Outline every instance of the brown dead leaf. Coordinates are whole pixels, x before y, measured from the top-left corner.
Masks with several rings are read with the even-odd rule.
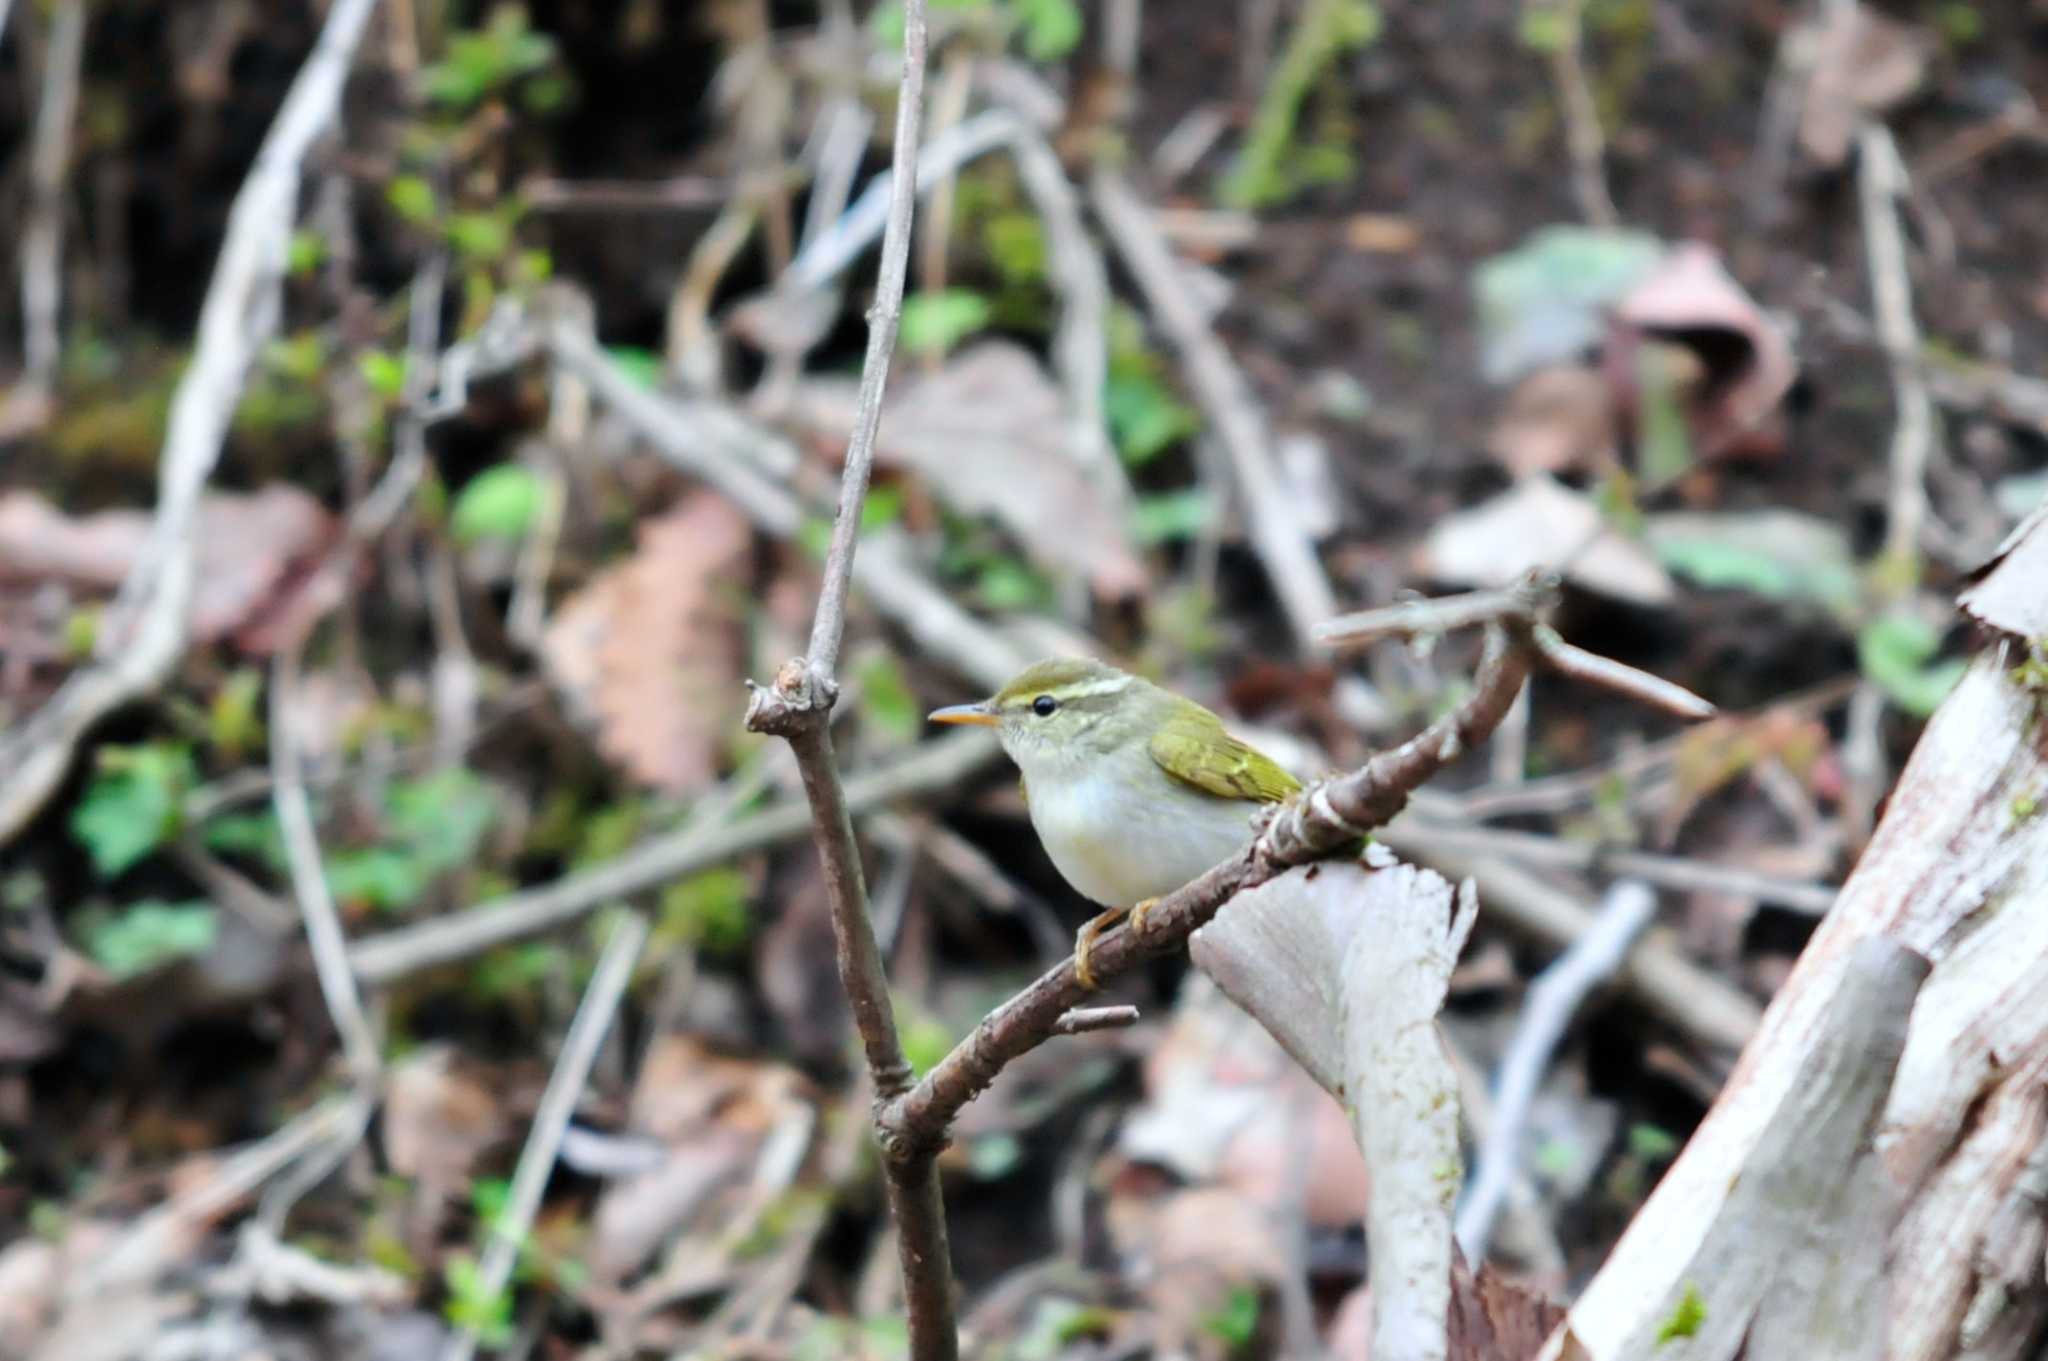
[[[233,634],[242,649],[260,655],[275,644],[262,627],[291,608],[308,570],[337,538],[339,523],[312,497],[293,486],[275,485],[253,493],[211,493],[201,502],[195,536],[198,551],[197,582],[190,618],[192,639],[202,645]],[[152,516],[142,511],[116,510],[73,518],[32,492],[0,494],[0,584],[53,584],[90,598],[114,592],[141,557],[151,532]]]
[[[1717,253],[1699,242],[1678,243],[1616,304],[1604,360],[1610,383],[1632,409],[1638,401],[1637,361],[1647,342],[1660,341],[1685,347],[1697,356],[1702,368],[1673,390],[1683,408],[1694,454],[1702,459],[1723,456],[1757,443],[1775,453],[1776,444],[1755,439],[1761,427],[1774,415],[1798,373],[1788,340],[1727,271]]]
[[[717,1054],[695,1036],[671,1033],[654,1042],[628,1105],[628,1128],[665,1144],[664,1159],[650,1171],[616,1180],[601,1194],[593,1216],[589,1249],[591,1269],[600,1282],[613,1286],[634,1274],[667,1241],[694,1223],[730,1224],[735,1203],[764,1188],[754,1187],[761,1159],[782,1130],[808,1131],[810,1110],[805,1082],[794,1070],[778,1064]],[[770,1185],[764,1189],[771,1197],[782,1188]]]
[[[1404,254],[1414,250],[1422,241],[1422,231],[1412,219],[1396,215],[1376,213],[1358,213],[1346,219],[1344,231],[1345,244],[1351,249],[1363,253]]]
[[[1072,448],[1072,423],[1063,396],[1036,358],[1022,347],[1003,341],[984,341],[960,351],[937,372],[905,383],[885,404],[876,455],[884,465],[916,472],[953,510],[991,517],[1013,534],[1033,560],[1056,573],[1082,576],[1104,599],[1119,600],[1143,593],[1148,580],[1119,509],[1105,503],[1084,474]],[[853,388],[808,383],[799,400],[807,422],[841,432],[852,425]]]
[[[1550,366],[1533,373],[1518,384],[1487,437],[1488,452],[1515,476],[1613,466],[1615,452],[1614,400],[1608,381],[1596,370],[1575,364]]]
[[[1484,587],[1505,587],[1533,567],[1561,569],[1570,581],[1589,590],[1646,605],[1662,605],[1675,598],[1675,589],[1665,570],[1647,548],[1607,527],[1593,499],[1540,474],[1525,479],[1492,500],[1441,519],[1416,554],[1418,571],[1443,582]]]
[[[1824,16],[1810,34],[1813,55],[1800,116],[1799,140],[1806,153],[1822,166],[1835,167],[1845,160],[1858,123],[1897,106],[1919,88],[1937,42],[1927,30],[1895,21],[1861,4],[1824,7]]]
[[[578,717],[595,726],[599,748],[637,780],[674,795],[699,789],[715,776],[723,745],[740,712],[740,617],[750,530],[740,511],[712,492],[698,492],[641,526],[639,547],[630,558],[599,575],[558,607],[542,638],[544,665]]]
[[[480,1158],[504,1137],[507,1127],[499,1090],[481,1073],[462,1063],[452,1048],[440,1044],[421,1048],[392,1069],[387,1076],[382,1131],[386,1158],[395,1173],[417,1179],[425,1190],[454,1196],[467,1187]]]

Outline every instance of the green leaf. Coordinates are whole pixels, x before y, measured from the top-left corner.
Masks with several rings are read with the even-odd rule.
[[[266,810],[259,813],[217,815],[203,826],[201,837],[208,849],[224,854],[239,855],[258,861],[274,871],[283,871],[287,865],[282,838],[274,813]]]
[[[494,211],[457,213],[449,219],[446,229],[450,243],[459,254],[478,260],[496,260],[509,252],[512,242],[512,223],[508,214]]]
[[[1128,466],[1140,467],[1202,429],[1201,416],[1191,407],[1177,400],[1159,380],[1150,376],[1111,376],[1104,386],[1104,411],[1120,456]]]
[[[486,1348],[502,1348],[513,1338],[513,1300],[509,1290],[488,1288],[475,1259],[463,1253],[451,1253],[444,1261],[444,1275],[448,1296],[444,1309],[448,1321],[458,1327],[473,1330]]]
[[[1681,1297],[1670,1315],[1660,1324],[1655,1340],[1658,1344],[1694,1336],[1707,1317],[1704,1301],[1696,1285],[1689,1281],[1685,1286]]]
[[[1083,33],[1084,23],[1082,13],[1074,0],[1013,0],[1013,8],[1021,22],[1024,52],[1034,62],[1049,62],[1064,58],[1076,47]]]
[[[1007,284],[1017,286],[1032,284],[1043,280],[1046,276],[1047,248],[1043,226],[1035,215],[1022,212],[1001,212],[990,217],[982,228],[982,242],[991,262]]]
[[[189,750],[180,745],[163,743],[135,746],[100,748],[96,772],[72,814],[70,831],[85,848],[99,876],[114,879],[176,835],[181,825],[180,805],[185,794],[196,783],[197,773]]]
[[[301,229],[293,232],[288,246],[287,261],[287,272],[294,276],[308,275],[326,260],[328,253],[327,241],[321,233],[307,229]]]
[[[923,716],[901,664],[893,653],[885,649],[877,649],[861,658],[851,672],[859,689],[862,716],[893,745],[905,745],[916,740],[924,728]]]
[[[405,844],[428,874],[443,872],[471,862],[498,810],[497,794],[487,782],[464,767],[448,767],[416,780],[394,782],[387,800],[387,825],[393,837]]]
[[[985,328],[990,319],[990,304],[986,298],[972,290],[954,288],[914,294],[904,300],[899,334],[902,344],[914,354],[943,355],[967,337]]]
[[[1194,537],[1211,524],[1215,513],[1214,499],[1206,489],[1198,487],[1171,492],[1141,496],[1133,507],[1132,536],[1143,547]]]
[[[233,672],[215,695],[209,710],[208,729],[210,743],[222,758],[230,762],[238,760],[262,739],[263,725],[259,704],[263,683],[261,673],[254,668],[244,667]]]
[[[200,955],[211,949],[217,934],[217,910],[204,900],[171,904],[149,899],[117,912],[97,908],[82,913],[82,943],[87,954],[117,979],[127,979],[176,960]]]
[[[1664,566],[1705,588],[1744,590],[1778,600],[1814,603],[1841,619],[1852,615],[1860,608],[1861,588],[1855,562],[1844,531],[1831,522],[1789,511],[1770,510],[1722,514],[1671,513],[1649,517],[1644,530],[1648,544]]]
[[[393,179],[386,188],[386,200],[402,219],[416,226],[429,226],[438,216],[438,204],[434,191],[425,179],[417,175],[402,175]]]
[[[650,349],[628,346],[607,346],[605,352],[625,377],[638,387],[651,391],[657,387],[665,367],[664,360]]]
[[[408,366],[407,357],[379,350],[367,350],[358,358],[359,371],[373,393],[386,401],[396,401],[403,395],[407,378]]]
[[[1256,1334],[1261,1310],[1259,1293],[1253,1286],[1240,1285],[1232,1288],[1223,1306],[1202,1320],[1202,1328],[1234,1350],[1247,1347]]]
[[[903,1018],[901,1041],[905,1059],[919,1078],[937,1065],[951,1050],[955,1037],[948,1026],[914,1005],[904,1006],[899,998],[898,1015]]]
[[[1570,21],[1560,9],[1550,4],[1532,4],[1523,9],[1518,26],[1518,36],[1523,45],[1539,53],[1549,54],[1559,52],[1570,38]]]
[[[1638,1121],[1629,1127],[1627,1137],[1630,1152],[1639,1159],[1650,1162],[1668,1161],[1678,1150],[1681,1141],[1670,1132],[1656,1125]]]
[[[515,538],[523,536],[539,516],[543,496],[541,481],[531,470],[514,463],[504,463],[481,472],[464,485],[456,499],[451,518],[451,529],[458,541],[469,543],[488,537]]]
[[[661,894],[658,933],[670,939],[684,941],[715,957],[731,957],[744,948],[752,932],[751,887],[745,875],[735,868],[711,869],[667,886]]]
[[[1375,41],[1382,27],[1382,16],[1371,0],[1309,0],[1289,36],[1288,42],[1259,99],[1245,146],[1222,188],[1223,198],[1233,206],[1248,208],[1271,206],[1290,198],[1299,186],[1298,125],[1303,105],[1343,55]]]
[[[1606,334],[1606,309],[1658,264],[1666,250],[1660,239],[1643,232],[1552,225],[1538,230],[1513,250],[1482,262],[1472,275],[1481,332],[1481,370],[1489,382],[1504,383],[1550,363],[1571,360]]]
[[[341,905],[391,911],[410,906],[424,894],[430,877],[414,857],[399,848],[379,847],[333,850],[325,856],[325,877],[330,892]]]
[[[1942,642],[1941,632],[1916,613],[1896,612],[1880,617],[1864,627],[1857,636],[1859,665],[1864,675],[1901,709],[1917,717],[1929,717],[1961,679],[1968,664],[1961,658],[1934,661]]]

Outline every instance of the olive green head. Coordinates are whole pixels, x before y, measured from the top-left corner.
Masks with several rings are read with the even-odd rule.
[[[1089,658],[1054,658],[1027,667],[986,701],[940,709],[930,716],[935,722],[996,727],[1005,749],[1027,770],[1048,758],[1079,760],[1129,744],[1145,742],[1175,705],[1188,703],[1136,676]]]

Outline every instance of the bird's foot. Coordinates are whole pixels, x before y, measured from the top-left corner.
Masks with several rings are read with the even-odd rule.
[[[1146,916],[1158,902],[1158,898],[1148,898],[1132,908],[1113,908],[1103,911],[1083,926],[1077,934],[1075,952],[1075,977],[1084,989],[1092,991],[1098,987],[1092,965],[1092,949],[1101,934],[1128,917],[1128,928],[1135,933],[1142,933]]]
[[[1083,925],[1077,934],[1074,954],[1076,979],[1085,990],[1094,991],[1098,985],[1092,967],[1092,950],[1098,937],[1129,915],[1129,909],[1119,907],[1105,910]]]

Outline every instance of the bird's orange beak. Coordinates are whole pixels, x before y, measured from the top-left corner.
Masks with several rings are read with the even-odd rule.
[[[933,712],[928,716],[931,722],[956,725],[994,726],[999,724],[998,716],[987,702],[944,707]]]

